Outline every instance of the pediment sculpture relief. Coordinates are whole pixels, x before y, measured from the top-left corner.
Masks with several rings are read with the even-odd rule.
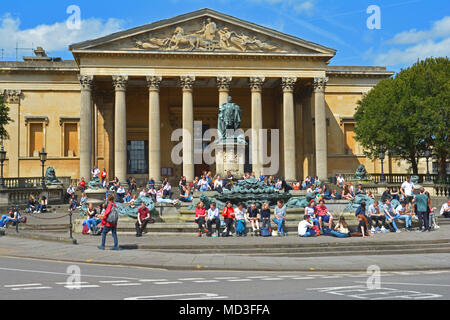
[[[198,31],[190,34],[186,34],[185,30],[179,26],[175,29],[172,36],[167,38],[160,38],[152,37],[146,41],[136,40],[136,46],[140,49],[150,50],[175,51],[214,51],[263,52],[286,52],[275,46],[262,41],[255,36],[250,36],[230,30],[226,27],[219,29],[215,22],[209,18],[203,23],[203,27]]]

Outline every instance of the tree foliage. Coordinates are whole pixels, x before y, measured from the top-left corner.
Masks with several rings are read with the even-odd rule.
[[[9,123],[13,121],[9,116],[9,111],[10,111],[9,107],[5,104],[5,99],[4,94],[0,93],[0,140],[3,145],[3,140],[8,139],[9,139],[9,135],[5,128]]]
[[[355,128],[356,138],[364,148],[366,155],[373,159],[377,158],[380,148],[388,151],[391,155],[408,161],[411,165],[414,174],[418,174],[418,162],[427,148],[432,148],[434,154],[438,159],[440,177],[445,176],[445,164],[450,154],[449,131],[448,127],[450,111],[450,65],[448,57],[445,58],[429,58],[423,61],[419,61],[411,67],[401,71],[395,78],[383,80],[360,101],[355,116],[356,124]]]

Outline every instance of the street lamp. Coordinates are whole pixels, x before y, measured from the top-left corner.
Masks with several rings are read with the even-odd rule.
[[[431,182],[431,180],[429,168],[429,160],[431,157],[432,156],[431,151],[428,147],[425,151],[424,156],[425,154],[427,170],[425,182]]]
[[[3,145],[1,146],[0,155],[0,164],[1,168],[0,183],[0,189],[6,188],[5,187],[4,183],[3,170],[4,163],[6,160],[6,153],[7,153],[4,149]]]
[[[385,156],[385,152],[381,146],[379,154],[379,158],[381,161],[381,175],[380,182],[383,183],[385,182],[384,171],[384,164]]]
[[[43,147],[42,152],[39,153],[40,160],[42,164],[42,186],[45,190],[46,186],[45,181],[44,169],[45,163],[47,160],[47,153],[45,151],[45,147],[44,149]]]

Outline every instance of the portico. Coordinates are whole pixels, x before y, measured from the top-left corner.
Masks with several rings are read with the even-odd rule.
[[[9,63],[0,69],[0,85],[3,93],[21,92],[19,99],[5,98],[17,125],[10,128],[11,140],[6,142],[10,158],[4,170],[11,176],[34,176],[36,150],[46,147],[50,163],[57,171],[58,175],[89,178],[93,166],[108,170],[110,180],[117,176],[123,183],[130,175],[144,181],[151,177],[157,181],[182,176],[192,180],[204,170],[223,175],[225,169],[208,164],[199,157],[209,141],[201,135],[209,129],[217,129],[218,109],[230,96],[242,109],[241,129],[249,133],[245,138],[249,144],[245,152],[245,171],[283,177],[288,181],[295,181],[310,175],[318,175],[320,179],[326,179],[338,172],[352,172],[361,163],[374,172],[379,171],[378,164],[365,157],[354,140],[354,111],[358,100],[382,79],[393,75],[381,67],[333,67],[328,65],[337,52],[333,49],[276,31],[208,9],[201,10],[70,46],[75,61],[51,62],[33,62],[37,67],[31,73],[28,62]],[[172,141],[172,132],[182,128],[183,133],[178,141]],[[274,168],[267,158],[277,162]],[[175,161],[173,155],[178,155],[181,160]],[[267,130],[267,139],[261,130]]]

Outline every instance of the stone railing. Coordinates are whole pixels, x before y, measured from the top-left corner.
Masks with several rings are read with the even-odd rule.
[[[384,174],[385,179],[384,183],[389,184],[401,184],[405,181],[408,175],[413,176],[412,174]],[[367,174],[367,181],[378,184],[381,183],[381,174]],[[346,182],[352,181],[353,182],[358,181],[354,176],[354,174],[342,174],[342,175]],[[424,183],[426,179],[427,174],[419,174],[419,183]],[[438,174],[430,174],[430,178],[432,182],[436,182],[438,179]],[[447,176],[446,184],[450,184],[450,176]],[[331,179],[336,182],[337,176]]]
[[[40,187],[27,188],[3,189],[0,190],[0,207],[5,208],[11,206],[25,207],[31,195],[37,200],[41,199],[43,195],[47,198],[49,205],[53,204],[62,204],[64,200],[64,193],[65,191],[63,187],[56,188],[44,189]]]
[[[29,177],[27,178],[4,178],[4,184],[6,189],[15,189],[36,188],[40,188],[42,184],[42,177]],[[63,186],[67,188],[73,181],[70,177],[58,177],[58,180],[60,180]],[[74,183],[75,182],[79,181],[74,179]]]
[[[449,198],[450,196],[450,185],[434,185],[435,195],[441,197],[445,197]]]

